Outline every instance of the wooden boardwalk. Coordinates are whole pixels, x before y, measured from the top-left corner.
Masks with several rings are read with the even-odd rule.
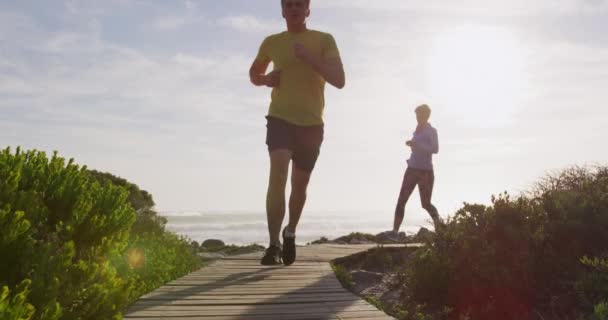
[[[375,245],[325,245],[298,247],[298,259],[292,266],[262,266],[258,263],[262,253],[235,256],[216,261],[201,269],[174,281],[140,298],[126,313],[125,319],[152,320],[166,319],[175,320],[221,320],[244,319],[263,320],[281,319],[285,320],[306,319],[393,319],[357,296],[342,288],[335,276],[328,262],[335,258],[367,250]]]

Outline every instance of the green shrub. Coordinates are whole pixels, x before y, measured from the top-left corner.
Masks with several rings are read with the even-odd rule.
[[[594,307],[593,320],[608,320],[608,302],[605,302],[598,304]]]
[[[9,296],[10,292],[7,286],[2,287],[0,291],[0,319],[23,320],[30,320],[34,312],[34,307],[30,304],[26,302],[29,291],[30,280],[24,280],[16,289],[16,293],[11,297]]]
[[[307,245],[316,244],[323,244],[329,242],[329,239],[327,237],[323,236],[321,238],[308,243],[307,244]]]
[[[352,276],[347,269],[343,266],[338,264],[333,264],[332,262],[331,266],[333,270],[336,277],[345,289],[346,288],[351,288],[354,284]]]
[[[337,238],[334,241],[349,243],[354,239],[363,239],[367,241],[374,242],[376,242],[376,236],[372,234],[356,232],[353,232],[348,235]]]
[[[151,194],[146,191],[141,189],[136,185],[122,178],[113,175],[109,173],[101,172],[94,170],[89,171],[89,172],[93,178],[103,185],[111,184],[116,186],[120,186],[127,190],[128,194],[128,198],[127,199],[136,213],[136,219],[131,228],[131,233],[140,234],[147,233],[162,234],[165,230],[165,226],[167,222],[166,218],[158,215],[154,209],[155,203]]]
[[[164,231],[164,223],[152,209],[153,202],[150,195],[129,183],[116,180],[118,185],[109,180],[103,180],[104,174],[92,173],[85,167],[80,167],[71,160],[66,161],[55,153],[49,158],[42,152],[17,150],[13,154],[9,148],[0,152],[0,250],[3,262],[0,266],[0,285],[3,289],[2,312],[22,312],[22,316],[45,320],[62,319],[119,319],[123,310],[141,294],[197,268],[200,262],[186,239]],[[144,252],[149,262],[146,267],[129,264],[128,258],[135,248]],[[9,304],[8,291],[14,287],[16,294]],[[136,219],[143,225],[134,226]],[[134,210],[133,205],[138,206],[138,211]]]
[[[97,171],[89,171],[92,177],[102,185],[114,185],[119,186],[127,190],[128,194],[127,200],[135,211],[136,217],[135,221],[131,227],[127,246],[124,250],[113,255],[112,263],[123,277],[129,279],[132,288],[128,296],[128,302],[132,303],[140,296],[151,291],[168,282],[199,268],[201,264],[201,260],[197,254],[198,245],[194,246],[189,239],[165,231],[166,218],[158,215],[154,208],[155,203],[151,194],[132,183],[124,179],[111,174]]]
[[[452,273],[450,265],[446,260],[447,256],[443,255],[439,255],[437,251],[429,247],[418,249],[414,254],[409,266],[405,271],[407,287],[411,290],[412,296],[416,301],[440,305],[444,305],[448,303],[448,292],[445,288],[449,288],[451,278],[450,277]]]
[[[605,303],[608,296],[608,259],[592,258],[585,257],[581,258],[581,262],[585,267],[585,271],[581,273],[574,286],[582,306],[590,312],[593,308],[596,314],[602,314]]]
[[[416,253],[405,273],[406,286],[415,301],[432,306],[446,306],[452,310],[451,318],[468,317],[472,319],[531,319],[536,317],[562,319],[586,317],[595,312],[594,307],[601,309],[608,292],[608,283],[601,259],[580,259],[586,256],[602,257],[608,250],[608,168],[599,167],[594,169],[573,168],[547,177],[539,183],[531,193],[514,198],[505,193],[492,198],[492,206],[465,204],[447,223],[445,231],[429,240],[426,247]]]
[[[165,232],[159,235],[148,233],[141,235],[132,238],[125,253],[125,259],[119,260],[127,263],[122,265],[123,272],[129,272],[132,279],[134,279],[134,286],[129,295],[129,303],[136,301],[140,296],[153,290],[200,267],[201,261],[185,237],[178,236],[172,233]]]
[[[34,319],[49,319],[61,313],[62,319],[109,319],[119,315],[126,302],[123,298],[126,284],[104,260],[111,252],[123,250],[127,243],[129,229],[134,219],[133,209],[126,202],[127,193],[124,189],[110,185],[103,187],[90,179],[85,168],[78,167],[71,160],[67,162],[55,153],[49,160],[45,153],[36,151],[22,152],[19,148],[14,155],[6,148],[0,155],[0,206],[6,219],[20,225],[16,234],[12,234],[13,241],[2,242],[0,251],[7,254],[8,260],[1,275],[0,282],[12,287],[24,279],[31,279],[31,292],[27,299],[36,309]]]

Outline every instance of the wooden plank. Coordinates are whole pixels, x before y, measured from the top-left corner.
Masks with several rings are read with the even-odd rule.
[[[273,298],[269,299],[259,298],[255,298],[245,299],[241,298],[227,299],[186,299],[150,300],[140,300],[130,308],[134,310],[141,306],[175,306],[206,306],[229,305],[239,305],[270,304],[282,304],[305,303],[322,303],[327,301],[327,298],[316,297],[279,298]],[[360,298],[356,297],[335,297],[330,300],[336,302],[353,302],[360,301]]]
[[[310,275],[273,275],[269,274],[267,275],[260,275],[250,276],[231,278],[223,276],[204,276],[187,278],[183,278],[169,282],[170,283],[175,283],[191,281],[216,281],[220,280],[227,281],[246,280],[253,281],[278,280],[304,280],[319,279],[328,275],[308,274]]]
[[[336,315],[341,318],[346,317],[354,318],[355,317],[363,317],[363,315],[386,316],[381,312],[377,310],[365,310],[333,312],[325,308],[314,307],[293,309],[273,309],[245,308],[242,309],[236,308],[221,310],[213,310],[206,306],[204,309],[185,311],[180,310],[176,311],[163,310],[161,311],[139,311],[131,313],[127,315],[128,318],[147,317],[184,317],[207,316],[236,316],[240,315],[246,318],[252,315],[299,315],[313,313],[317,313],[331,315]]]
[[[194,316],[185,318],[183,317],[156,317],[152,316],[140,317],[124,317],[125,320],[195,320],[274,320],[317,320],[321,319],[326,320],[351,319],[363,319],[382,320],[395,319],[393,318],[381,313],[370,312],[364,313],[349,313],[341,313],[339,318],[337,314],[316,313],[298,314],[289,315],[287,314],[282,314],[274,315],[270,314],[264,315],[241,315],[207,316]]]
[[[287,315],[283,314],[275,315],[226,315],[206,316],[178,317],[157,317],[153,316],[137,317],[124,317],[125,320],[245,320],[243,319],[250,320],[317,320],[321,319],[328,320],[336,320],[341,318],[323,313],[310,313],[304,314]]]
[[[293,266],[259,266],[260,252],[215,261],[206,266],[141,297],[126,313],[124,319],[156,320],[165,319],[173,320],[182,319],[194,320],[213,319],[217,320],[248,319],[256,320],[261,319],[269,320],[278,319],[286,320],[307,319],[392,319],[355,295],[345,290],[337,280],[329,264],[324,262],[348,254],[363,251],[375,246],[358,246],[322,245],[316,246],[298,247],[298,259]]]
[[[207,290],[203,292],[199,290],[176,290],[182,293],[188,293],[192,294],[196,293],[219,294],[247,294],[251,295],[258,294],[287,294],[296,292],[301,293],[337,293],[344,292],[343,288],[337,288],[332,287],[328,288],[259,288],[247,290],[242,290],[244,289],[236,287],[234,288],[220,288]],[[173,293],[177,291],[164,288],[160,288],[155,291],[161,293],[167,292],[168,293]]]
[[[317,297],[327,299],[346,297],[350,297],[358,299],[359,297],[349,292],[326,293],[320,294],[304,293],[294,292],[296,293],[276,294],[258,294],[254,295],[248,294],[225,294],[221,295],[214,293],[213,294],[201,293],[190,294],[186,293],[164,293],[160,294],[154,292],[145,296],[141,297],[139,301],[146,300],[174,300],[178,299],[189,300],[211,300],[234,299],[266,299],[289,298],[298,298]]]
[[[241,295],[223,295],[219,296],[209,295],[203,296],[199,295],[195,296],[160,296],[141,299],[132,307],[140,305],[165,305],[169,304],[176,305],[216,305],[221,304],[225,305],[236,304],[273,304],[296,303],[303,303],[337,301],[360,301],[360,297],[350,294],[346,294],[338,292],[332,293],[299,294]]]
[[[285,303],[274,303],[274,300],[268,300],[264,303],[246,304],[192,304],[188,305],[180,304],[165,304],[161,305],[149,304],[140,304],[139,302],[131,308],[131,312],[135,313],[139,311],[146,311],[150,312],[155,311],[163,312],[168,311],[184,311],[195,312],[202,311],[231,312],[235,310],[249,310],[254,309],[259,311],[264,310],[275,312],[283,312],[287,310],[305,310],[328,309],[335,312],[350,311],[373,311],[378,309],[362,300],[338,301],[321,301],[298,303],[287,302]]]
[[[179,290],[198,290],[202,291],[210,289],[215,289],[236,287],[240,287],[244,289],[249,288],[277,288],[281,287],[292,288],[296,287],[298,288],[302,287],[317,288],[335,287],[339,286],[339,282],[335,283],[330,281],[274,281],[270,280],[266,282],[249,282],[245,281],[231,282],[199,283],[169,284],[163,287],[163,288]]]
[[[228,314],[216,314],[212,312],[201,312],[197,313],[187,312],[159,312],[143,313],[136,315],[129,315],[124,317],[124,319],[181,319],[188,318],[188,320],[197,319],[394,319],[379,311],[338,312],[340,313],[323,312],[318,310],[305,310],[299,312],[281,313],[235,312]],[[308,316],[315,315],[312,317]]]
[[[305,314],[300,314],[288,315],[284,314],[274,315],[246,315],[224,316],[196,316],[184,318],[185,317],[125,317],[124,319],[129,319],[133,320],[137,319],[142,320],[222,320],[244,320],[242,319],[251,320],[317,320],[321,319],[326,320],[349,319],[394,319],[384,314],[370,313],[347,313],[341,314],[340,318],[336,315],[321,313],[309,313]]]

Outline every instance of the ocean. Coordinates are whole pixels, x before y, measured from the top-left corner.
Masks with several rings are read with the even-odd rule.
[[[265,246],[268,242],[267,222],[265,212],[164,212],[160,213],[169,220],[166,226],[168,230],[187,237],[200,243],[207,239],[219,239],[228,244],[244,245],[256,243]],[[388,213],[369,212],[364,213],[326,212],[304,212],[298,225],[297,236],[297,243],[302,244],[319,239],[323,236],[332,239],[354,232],[362,232],[375,234],[392,229],[393,217],[392,212]],[[409,235],[417,232],[421,226],[429,227],[429,223],[423,220],[417,221],[409,219],[406,213],[406,224],[400,229]],[[283,224],[287,224],[287,213]]]

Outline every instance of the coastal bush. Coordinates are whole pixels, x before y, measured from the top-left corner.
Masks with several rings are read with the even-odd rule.
[[[339,242],[341,242],[349,244],[353,242],[354,240],[359,241],[364,241],[373,242],[377,241],[375,235],[366,233],[357,232],[353,232],[348,235],[343,236],[335,239],[334,241]]]
[[[327,237],[323,236],[322,237],[318,239],[311,242],[307,243],[307,245],[316,244],[323,244],[329,242],[329,239]]]
[[[492,198],[492,205],[465,204],[447,223],[445,231],[429,240],[426,247],[416,253],[404,273],[408,297],[430,306],[445,306],[452,310],[450,319],[595,319],[602,316],[608,294],[608,275],[605,258],[608,251],[608,167],[582,168],[577,167],[547,176],[530,193],[514,198],[505,193]]]
[[[155,203],[151,194],[125,179],[104,172],[94,171],[89,171],[92,177],[102,185],[114,185],[124,188],[128,193],[127,201],[135,211],[135,220],[130,229],[130,236],[126,247],[121,254],[113,256],[112,264],[119,270],[119,274],[130,280],[132,288],[128,295],[128,304],[133,303],[142,295],[190,272],[201,267],[201,259],[197,256],[198,244],[188,239],[165,230],[166,218],[159,215],[154,209]]]
[[[29,320],[32,316],[34,312],[34,307],[26,302],[28,293],[28,289],[31,282],[28,280],[24,280],[16,289],[16,293],[12,296],[10,296],[10,290],[5,286],[0,289],[0,319]]]
[[[603,259],[596,257],[593,258],[583,257],[580,262],[585,266],[586,272],[582,273],[581,275],[574,284],[575,289],[581,303],[585,308],[594,310],[594,319],[604,319],[608,320],[608,259]]]
[[[352,287],[354,284],[352,276],[348,270],[343,266],[339,264],[333,264],[332,262],[331,266],[336,277],[344,287],[348,289]]]
[[[155,203],[151,194],[144,190],[142,190],[136,185],[124,179],[111,174],[94,170],[90,170],[89,172],[93,178],[103,185],[111,184],[113,185],[122,187],[127,190],[128,194],[127,200],[135,211],[137,217],[131,227],[131,233],[140,234],[148,233],[161,234],[165,231],[165,226],[167,222],[166,218],[158,215],[154,209]]]
[[[87,168],[76,165],[73,160],[66,161],[55,153],[49,158],[44,152],[15,150],[14,154],[9,148],[0,151],[0,251],[3,261],[0,265],[0,285],[3,289],[0,311],[27,319],[119,319],[127,304],[135,299],[135,295],[159,285],[196,267],[198,261],[187,241],[165,232],[160,226],[137,227],[133,224],[139,216],[130,201],[147,200],[134,197],[133,190],[111,183],[100,182]],[[129,260],[134,252],[139,252],[140,256],[156,262],[161,254],[167,257],[164,264],[152,265],[145,269]],[[134,230],[142,230],[140,235],[129,236]],[[144,212],[143,217],[155,216]],[[16,293],[9,299],[9,291]]]

